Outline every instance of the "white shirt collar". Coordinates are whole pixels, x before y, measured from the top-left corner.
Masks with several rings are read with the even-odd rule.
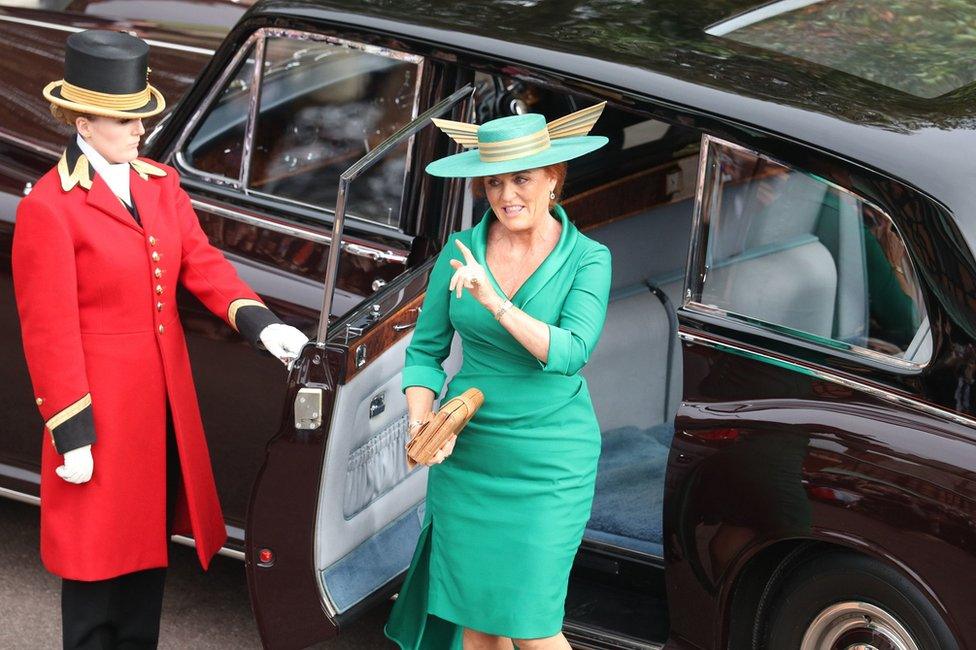
[[[95,172],[101,176],[113,193],[129,206],[132,205],[130,193],[130,163],[109,163],[97,150],[84,140],[82,136],[78,133],[77,138],[78,145],[89,161]]]

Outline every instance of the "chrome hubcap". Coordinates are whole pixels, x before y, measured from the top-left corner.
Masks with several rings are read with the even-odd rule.
[[[919,647],[903,625],[891,614],[871,604],[851,601],[831,605],[818,614],[808,628],[802,640],[800,650],[919,650]]]

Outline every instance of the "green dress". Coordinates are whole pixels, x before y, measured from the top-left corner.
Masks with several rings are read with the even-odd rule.
[[[432,650],[460,648],[462,627],[514,638],[545,638],[561,631],[569,573],[590,514],[602,438],[584,378],[578,373],[597,343],[605,319],[611,274],[611,257],[607,247],[581,234],[558,205],[553,214],[563,224],[558,244],[518,290],[511,302],[531,316],[549,324],[550,344],[547,364],[533,357],[466,289],[459,300],[447,288],[454,271],[448,261],[464,259],[453,241],[456,237],[468,246],[500,295],[504,295],[484,261],[488,229],[493,213],[489,210],[476,227],[453,234],[435,262],[413,338],[407,350],[401,388],[424,385],[439,395],[447,378],[440,364],[448,355],[455,330],[461,336],[463,365],[452,379],[442,402],[476,386],[485,396],[484,404],[458,437],[454,451],[443,463],[430,467],[424,523],[412,562],[384,632],[402,648]]]

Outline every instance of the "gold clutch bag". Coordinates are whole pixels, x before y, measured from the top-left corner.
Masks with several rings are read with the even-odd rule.
[[[406,445],[407,461],[408,466],[411,470],[417,463],[428,464],[448,439],[460,432],[484,402],[483,392],[476,388],[469,388],[460,395],[449,400],[420,427],[417,433]]]

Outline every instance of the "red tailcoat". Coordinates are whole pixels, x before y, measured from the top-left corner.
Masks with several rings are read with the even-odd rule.
[[[41,463],[41,559],[48,570],[64,578],[96,581],[139,570],[167,565],[166,504],[166,408],[169,401],[184,487],[176,504],[175,532],[193,535],[203,568],[227,539],[175,298],[177,280],[254,344],[263,325],[277,321],[219,251],[210,245],[173,168],[144,159],[131,162],[130,192],[143,226],[139,225],[72,141],[58,165],[42,177],[18,207],[13,244],[13,278],[27,364],[45,429]],[[91,443],[95,469],[90,483],[69,484],[54,473],[65,451]]]

